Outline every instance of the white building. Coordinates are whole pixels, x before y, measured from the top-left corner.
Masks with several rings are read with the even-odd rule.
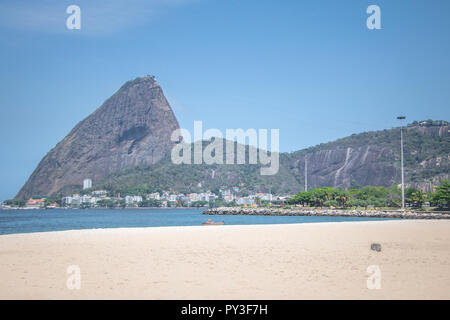
[[[191,201],[193,202],[198,201],[198,194],[196,193],[191,193],[189,194],[188,195],[188,196],[190,200]]]
[[[88,195],[84,195],[82,196],[81,197],[81,203],[91,203],[91,201],[92,197]]]
[[[235,199],[238,201],[236,201],[238,205],[251,205],[255,204],[255,202],[253,198],[249,197],[242,197]]]
[[[272,201],[273,199],[273,195],[269,193],[266,193],[262,194],[258,194],[258,198],[259,196],[261,200],[266,201]]]
[[[224,194],[223,197],[224,201],[227,202],[232,202],[235,198],[233,194]]]
[[[85,203],[84,204],[88,203],[94,205],[96,204],[99,199],[99,198],[94,197],[87,195],[83,195],[81,198],[81,203]]]
[[[142,196],[127,196],[126,195],[125,200],[127,204],[131,204],[135,203],[142,202],[143,199]]]
[[[148,195],[148,198],[151,199],[160,200],[160,194],[158,193],[152,193]]]
[[[65,205],[71,205],[72,203],[73,198],[69,196],[67,197],[63,197],[62,200],[62,204]]]
[[[105,190],[96,190],[92,192],[92,195],[99,195],[97,196],[106,195],[107,193],[107,191]]]
[[[72,198],[71,205],[80,205],[82,203],[82,199],[79,194],[75,194],[70,198]]]
[[[87,189],[92,188],[92,180],[90,179],[85,179],[83,182],[83,190]]]
[[[189,197],[184,195],[182,195],[178,197],[178,200],[183,202],[188,205],[192,202],[191,201]]]
[[[166,201],[169,200],[169,193],[167,192],[163,192],[162,196],[161,196],[160,200]]]
[[[210,200],[210,195],[207,193],[200,193],[198,197],[199,202],[200,201],[204,201],[209,202]]]

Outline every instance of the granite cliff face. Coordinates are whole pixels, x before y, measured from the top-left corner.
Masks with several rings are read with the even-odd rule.
[[[98,109],[80,123],[43,158],[26,183],[18,193],[17,198],[26,198],[37,195],[49,195],[71,185],[81,185],[84,179],[92,179],[94,184],[110,174],[124,169],[158,162],[173,146],[170,137],[173,131],[180,127],[169,104],[154,77],[146,76],[126,83]]]
[[[296,152],[288,156],[285,162],[291,169],[298,182],[303,184],[304,178],[305,156],[308,162],[308,184],[310,188],[329,186],[345,188],[366,186],[367,185],[388,187],[401,182],[400,153],[400,129],[395,129],[357,134],[332,142]],[[439,121],[432,124],[425,122],[410,125],[404,129],[405,182],[407,186],[429,191],[443,179],[449,179],[450,155],[450,141],[449,126],[447,122]]]
[[[243,191],[286,193],[294,193],[304,190],[304,172],[305,156],[308,160],[308,185],[310,189],[327,186],[346,188],[353,187],[362,187],[367,185],[388,187],[401,182],[400,169],[400,128],[356,134],[351,136],[291,153],[280,153],[280,171],[274,176],[260,176],[259,165],[176,165],[170,162],[170,156],[151,166],[122,171],[107,178],[100,183],[100,187],[124,193],[128,192],[136,186],[146,186],[149,193],[159,189],[186,192],[201,192],[205,190],[214,190],[218,188],[238,186]],[[404,127],[405,181],[407,186],[430,191],[444,179],[449,179],[450,155],[450,144],[449,125],[446,121],[425,122]]]

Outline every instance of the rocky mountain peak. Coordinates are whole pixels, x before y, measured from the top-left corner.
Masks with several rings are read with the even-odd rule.
[[[153,76],[143,76],[127,82],[101,106],[89,116],[76,125],[69,134],[52,149],[41,161],[29,179],[17,195],[20,199],[36,195],[49,195],[58,191],[67,186],[80,185],[84,179],[100,180],[110,174],[126,168],[131,168],[141,165],[157,163],[172,148],[173,144],[170,140],[171,133],[180,127],[174,114],[161,88]]]

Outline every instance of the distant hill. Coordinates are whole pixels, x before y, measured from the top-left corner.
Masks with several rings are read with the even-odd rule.
[[[389,186],[400,183],[400,135],[399,128],[355,134],[348,137],[295,152],[280,154],[280,168],[278,174],[271,176],[260,176],[259,165],[174,165],[168,156],[154,165],[128,169],[111,175],[97,185],[118,192],[132,192],[137,186],[149,190],[171,190],[183,192],[193,192],[236,186],[245,192],[255,191],[266,192],[294,193],[304,189],[304,173],[305,155],[308,159],[308,182],[309,188],[328,186],[347,188],[370,185],[377,186]],[[408,125],[404,130],[405,172],[407,185],[429,191],[443,179],[449,179],[450,147],[449,122],[443,121],[429,121]]]
[[[110,176],[99,184],[100,187],[117,192],[132,192],[136,186],[145,186],[149,191],[168,190],[172,190],[182,192],[199,192],[203,190],[216,190],[223,187],[239,187],[243,193],[247,192],[261,190],[261,191],[290,192],[299,188],[299,182],[285,166],[281,165],[277,174],[272,176],[264,176],[260,174],[260,165],[243,164],[216,164],[212,165],[202,164],[173,164],[168,154],[164,159],[154,165],[140,167],[133,169],[124,170]],[[249,149],[247,145],[246,155]],[[205,147],[208,144],[204,142]]]
[[[346,188],[370,185],[377,186],[389,186],[400,183],[401,179],[400,160],[400,131],[398,127],[388,130],[376,131],[357,134],[325,144],[321,144],[310,148],[285,155],[284,163],[300,183],[304,180],[304,159],[307,155],[309,173],[308,182],[312,188],[324,186],[329,186]],[[404,131],[405,183],[409,186],[419,188],[425,191],[429,191],[443,179],[448,179],[449,175],[450,151],[450,144],[449,123],[445,121],[438,121],[426,120],[408,125]]]
[[[399,128],[356,134],[334,141],[291,153],[281,153],[279,172],[273,176],[260,176],[260,165],[208,165],[204,164],[188,165],[176,165],[171,162],[169,154],[175,143],[170,141],[171,133],[180,126],[158,83],[150,75],[127,82],[99,108],[79,124],[43,158],[17,196],[22,199],[38,195],[65,194],[80,190],[84,178],[92,179],[96,188],[105,188],[113,192],[130,193],[142,193],[160,190],[171,190],[183,192],[214,190],[224,187],[239,187],[242,193],[255,192],[294,193],[304,189],[304,172],[305,156],[308,160],[308,188],[327,186],[347,188],[370,185],[379,186],[389,186],[400,183],[400,157]],[[428,191],[441,180],[449,178],[450,147],[449,122],[428,120],[414,123],[405,128],[405,163],[407,184]]]

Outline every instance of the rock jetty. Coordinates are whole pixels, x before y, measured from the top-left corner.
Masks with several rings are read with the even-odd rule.
[[[328,209],[302,208],[293,208],[289,209],[281,208],[251,208],[229,207],[221,207],[217,208],[211,208],[203,212],[203,214],[210,215],[257,215],[280,216],[328,216],[351,217],[366,217],[381,218],[404,219],[450,219],[450,212],[419,212],[409,211],[393,210],[389,211],[385,210],[350,210]]]

